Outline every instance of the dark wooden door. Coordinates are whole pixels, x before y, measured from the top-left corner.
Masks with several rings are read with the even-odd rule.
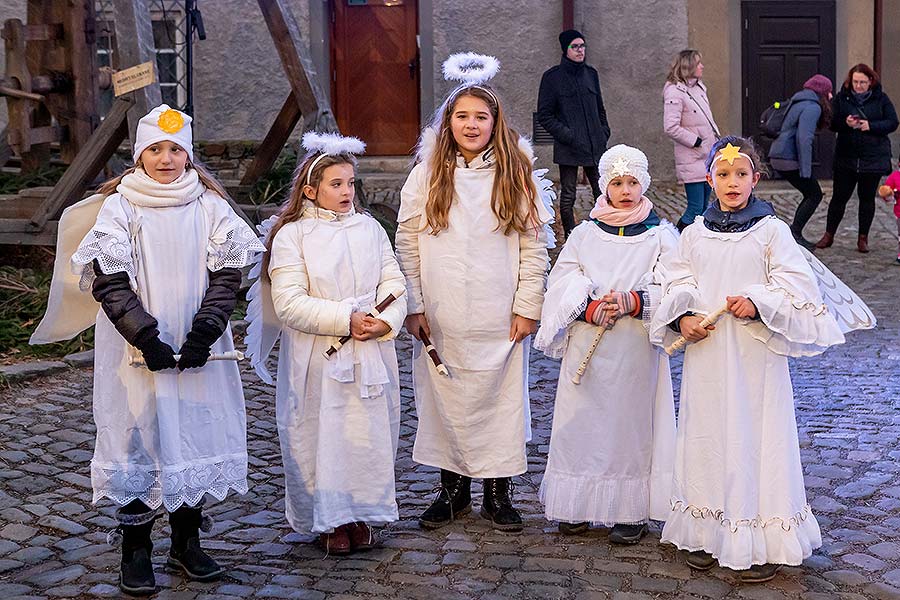
[[[743,109],[743,133],[752,136],[767,150],[771,142],[759,137],[758,120],[764,109],[774,102],[790,98],[810,76],[820,72],[835,81],[835,0],[769,1],[743,0],[742,5],[742,82],[744,90]],[[813,149],[813,176],[819,178],[831,178],[834,142],[833,134],[826,130],[817,133]]]
[[[332,103],[340,130],[343,134],[356,136],[366,142],[368,155],[403,155],[412,153],[419,133],[419,66],[417,42],[417,8],[415,0],[331,0],[332,14]]]

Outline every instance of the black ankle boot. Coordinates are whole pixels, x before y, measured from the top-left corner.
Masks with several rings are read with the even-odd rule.
[[[435,529],[448,524],[458,517],[469,512],[471,508],[471,478],[446,470],[441,469],[441,486],[434,500],[427,510],[420,516],[419,521],[420,526],[425,529]]]
[[[201,507],[191,507],[184,505],[168,515],[172,531],[170,552],[167,562],[167,566],[184,572],[190,579],[198,581],[209,581],[217,579],[225,570],[200,548],[199,532],[202,521]]]
[[[121,535],[122,552],[119,587],[124,592],[131,595],[152,595],[156,590],[155,579],[151,559],[152,543],[150,535],[153,525],[152,521],[138,525],[119,525],[116,532]]]
[[[481,516],[491,521],[495,529],[506,531],[520,531],[522,527],[522,519],[517,510],[513,507],[510,494],[511,478],[497,478],[493,479],[484,479],[483,485],[484,493],[481,511]]]

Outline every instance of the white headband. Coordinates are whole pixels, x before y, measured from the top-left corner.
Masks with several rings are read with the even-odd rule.
[[[314,159],[307,172],[306,185],[310,185],[312,172],[317,164],[326,156],[332,156],[344,154],[358,155],[364,152],[366,146],[364,142],[355,137],[346,137],[336,133],[324,133],[309,131],[303,135],[302,144],[307,151],[322,152],[319,156]]]
[[[722,160],[726,160],[732,167],[735,159],[739,157],[745,157],[751,165],[751,169],[755,170],[755,166],[751,157],[747,154],[740,151],[740,148],[733,145],[729,142],[726,146],[718,151],[718,156],[711,162],[710,171],[712,172],[716,163]]]

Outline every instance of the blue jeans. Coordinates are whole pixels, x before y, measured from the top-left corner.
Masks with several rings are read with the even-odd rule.
[[[697,216],[702,214],[705,210],[707,206],[707,202],[711,188],[704,180],[700,182],[686,183],[684,185],[687,201],[687,205],[684,213],[679,221],[685,226],[692,224]]]

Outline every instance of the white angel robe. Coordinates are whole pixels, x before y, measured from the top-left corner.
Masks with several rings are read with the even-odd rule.
[[[744,232],[724,233],[708,230],[701,217],[682,233],[679,250],[664,284],[664,294],[651,326],[651,338],[660,343],[669,323],[689,311],[705,316],[724,305],[726,296],[742,295],[750,298],[758,310],[760,320],[738,319],[727,313],[705,339],[686,347],[678,426],[671,508],[661,539],[687,551],[703,550],[715,556],[721,566],[741,571],[759,563],[798,565],[821,545],[820,529],[806,499],[787,356],[811,356],[845,340],[840,328],[824,303],[812,270],[785,223],[769,215]]]
[[[360,521],[372,524],[392,522],[399,518],[395,494],[394,465],[399,435],[400,409],[398,365],[393,340],[403,324],[407,305],[403,294],[378,316],[392,327],[390,332],[378,340],[349,341],[328,360],[322,354],[340,337],[349,333],[351,311],[367,312],[391,293],[402,293],[406,286],[385,231],[371,216],[353,212],[344,214],[307,206],[300,220],[283,225],[274,238],[268,267],[275,312],[282,325],[276,392],[276,415],[285,474],[285,513],[290,526],[298,532],[329,532],[339,525]]]
[[[658,301],[667,258],[674,254],[678,238],[677,230],[667,222],[634,236],[619,236],[606,232],[590,220],[574,228],[551,271],[535,346],[551,357],[562,359],[555,403],[548,461],[539,493],[547,519],[568,522],[591,522],[605,525],[663,520],[668,516],[675,440],[675,413],[668,356],[649,341],[647,328]],[[598,327],[577,319],[591,299],[597,299],[611,290],[643,290],[648,300],[640,317],[621,317],[611,330],[605,332],[578,386],[571,381],[598,332]]]
[[[240,372],[235,361],[210,361],[203,368],[184,370],[170,369],[154,372],[127,364],[129,358],[142,356],[123,339],[101,309],[96,316],[93,409],[97,432],[91,471],[94,503],[105,496],[122,506],[137,498],[153,510],[161,505],[171,512],[184,503],[194,507],[206,492],[221,500],[229,490],[247,493],[246,417]],[[158,320],[159,338],[177,351],[185,340],[208,285],[207,269],[240,268],[252,263],[254,254],[265,249],[254,232],[217,194],[208,191],[179,205],[177,199],[154,198],[136,194],[130,199],[117,192],[105,199],[95,222],[72,258],[73,267],[83,270],[84,291],[88,294],[93,276],[91,262],[96,259],[104,273],[127,272],[145,310]],[[234,350],[230,327],[211,347],[212,354]],[[142,172],[131,179],[149,180]]]
[[[424,230],[428,182],[427,160],[414,167],[402,190],[396,240],[398,259],[407,281],[410,313],[425,313],[431,332],[430,338],[451,375],[439,375],[419,342],[414,345],[413,381],[418,421],[413,453],[414,461],[475,478],[511,477],[527,471],[525,446],[530,436],[530,411],[528,403],[528,363],[530,337],[518,343],[509,340],[513,315],[539,320],[548,264],[547,233],[540,223],[524,234],[503,234],[490,207],[495,168],[478,159],[455,170],[453,203],[449,212],[449,227],[434,236]],[[543,224],[552,218],[541,202],[537,208]]]

